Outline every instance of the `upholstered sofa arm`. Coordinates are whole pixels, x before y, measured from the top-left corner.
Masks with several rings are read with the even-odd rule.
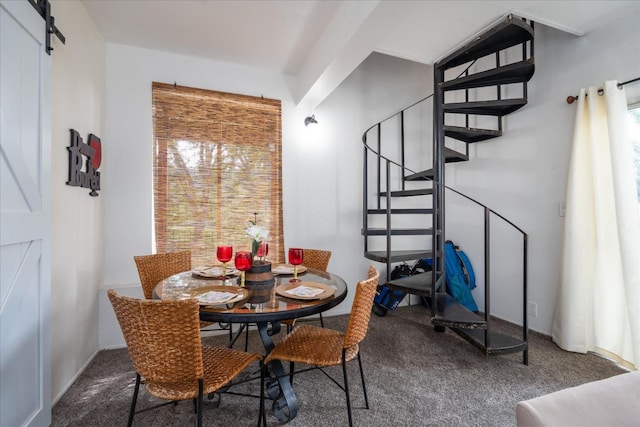
[[[518,403],[516,409],[517,427],[570,427],[577,426],[584,427],[591,426],[595,427],[612,426],[620,427],[629,426],[640,427],[640,372],[636,371],[562,390]]]

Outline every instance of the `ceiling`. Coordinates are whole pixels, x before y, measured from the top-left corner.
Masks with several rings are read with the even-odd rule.
[[[583,1],[512,1],[508,0],[486,1],[429,0],[415,1],[393,0],[372,1],[358,0],[161,0],[83,0],[85,7],[107,42],[122,44],[248,66],[295,77],[296,86],[292,95],[296,103],[313,109],[373,51],[427,64],[431,64],[506,14],[512,13],[580,36],[625,14],[640,9],[640,1],[589,0]],[[55,1],[52,12],[55,16]]]

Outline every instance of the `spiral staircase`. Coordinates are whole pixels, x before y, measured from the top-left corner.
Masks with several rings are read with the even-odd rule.
[[[363,202],[364,257],[386,265],[387,277],[384,283],[390,288],[421,296],[426,303],[436,330],[443,331],[449,328],[487,355],[522,352],[524,364],[528,364],[527,288],[527,234],[509,220],[486,206],[445,185],[445,163],[470,161],[469,145],[499,137],[503,134],[503,117],[527,105],[527,83],[534,74],[533,42],[534,36],[533,23],[514,15],[508,15],[467,43],[434,64],[434,94],[372,126],[364,133]],[[477,312],[470,311],[447,294],[444,265],[445,221],[445,198],[446,194],[454,194],[470,204],[481,208],[484,218],[484,306]],[[490,277],[491,265],[491,225],[496,219],[505,223],[522,237],[522,275],[510,280],[522,289],[522,326],[520,335],[514,336],[498,332],[492,327]],[[394,263],[416,260],[422,258],[432,258],[433,271],[391,281],[390,274]],[[433,116],[431,150],[425,149],[425,131],[409,121],[421,122],[430,107]],[[427,158],[428,168],[413,170],[416,157]],[[416,144],[422,147],[423,155],[416,155]]]

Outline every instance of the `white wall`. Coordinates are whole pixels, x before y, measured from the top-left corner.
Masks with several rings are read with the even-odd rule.
[[[625,81],[640,76],[640,12],[636,12],[582,37],[575,37],[541,25],[536,25],[535,55],[536,71],[529,85],[529,102],[527,106],[505,118],[503,136],[497,139],[473,145],[471,162],[448,166],[447,184],[471,196],[509,218],[529,234],[529,301],[537,303],[538,317],[529,316],[530,328],[550,334],[560,273],[560,259],[564,220],[559,214],[559,206],[564,203],[569,156],[574,122],[575,106],[566,103],[567,95],[576,95],[581,87],[602,85],[605,80]],[[519,323],[520,296],[508,289],[514,284],[503,281],[501,268],[492,271],[492,310],[494,314]],[[447,221],[447,237],[461,243],[472,259],[483,260],[482,244],[476,235],[470,240],[467,227]],[[507,249],[492,255],[492,263],[508,268],[519,259],[520,252],[510,253],[516,245],[511,235]],[[636,91],[638,86],[629,86],[630,93]],[[500,242],[492,242],[494,248],[499,249]]]
[[[346,277],[351,274],[349,282],[354,283],[363,277],[364,270],[372,263],[381,270],[381,276],[385,277],[385,265],[364,259],[364,241],[361,234],[362,222],[362,164],[363,152],[362,135],[367,128],[432,93],[432,67],[380,54],[373,53],[316,109],[316,115],[319,125],[309,129],[309,149],[298,156],[293,165],[297,179],[295,194],[303,194],[307,191],[311,196],[305,202],[296,204],[297,215],[292,218],[296,238],[309,247],[327,247],[333,251],[329,269]],[[340,306],[347,311],[351,304],[350,298],[348,302]],[[357,275],[351,272],[353,265],[358,266]],[[314,150],[311,156],[306,155],[309,150]]]
[[[105,43],[80,1],[54,1],[52,8],[57,26],[66,37],[66,44],[62,45],[56,38],[52,37],[54,49],[52,53],[52,287],[52,395],[55,403],[98,350],[98,290],[102,284],[104,252],[103,225],[103,194],[96,197],[89,196],[90,189],[67,186],[69,164],[67,148],[70,142],[70,128],[76,129],[86,143],[89,132],[101,137],[104,151],[111,150],[112,143],[104,137],[102,124],[104,95]]]

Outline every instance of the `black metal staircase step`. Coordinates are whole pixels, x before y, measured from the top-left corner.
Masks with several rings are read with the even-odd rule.
[[[452,149],[445,147],[445,163],[452,163],[464,161],[468,161],[469,159],[468,155],[464,154]],[[432,180],[433,176],[433,169],[429,169],[424,171],[419,172],[409,175],[405,176],[405,181],[423,181]]]
[[[495,130],[450,126],[445,125],[444,128],[445,136],[469,143],[479,142],[498,137],[502,135],[502,130]]]
[[[488,355],[495,354],[502,354],[513,353],[523,351],[528,348],[528,343],[521,339],[517,338],[490,330],[474,329],[465,329],[451,328],[451,330]],[[489,345],[487,347],[485,340],[485,334],[488,334],[488,341]]]
[[[406,229],[393,229],[389,230],[389,235],[428,235],[432,234],[432,228],[408,228]],[[378,236],[387,235],[387,228],[370,228],[366,230],[361,230],[362,235],[374,236]]]
[[[432,319],[432,323],[437,326],[444,326],[452,328],[473,329],[487,329],[487,322],[481,316],[469,310],[448,294],[444,293],[437,293],[437,303],[434,317]]]
[[[511,113],[517,110],[527,104],[527,98],[518,98],[516,99],[510,99],[487,101],[483,101],[443,104],[444,113],[455,113],[480,115],[503,116]]]
[[[533,39],[534,33],[533,28],[518,16],[510,14],[504,20],[478,36],[471,41],[436,63],[436,66],[441,67],[445,66],[449,68],[466,63],[473,60],[490,54],[497,51],[523,43]]]
[[[391,208],[390,211],[391,215],[398,214],[432,214],[434,209],[428,208],[415,208],[395,209]],[[384,209],[368,209],[366,214],[386,214],[388,210]]]
[[[386,282],[386,286],[393,290],[399,290],[411,294],[429,297],[431,296],[432,272],[427,272],[392,280]],[[419,258],[425,258],[424,256]],[[429,253],[429,258],[431,254]]]
[[[431,258],[432,251],[428,250],[414,250],[400,250],[396,251],[391,251],[388,255],[386,251],[373,251],[365,252],[365,258],[382,263],[391,262],[391,263],[421,259],[422,258]]]
[[[464,161],[468,161],[469,159],[468,155],[465,154],[452,149],[447,147],[444,148],[445,154],[445,163],[452,163]]]
[[[407,197],[414,196],[429,195],[433,193],[433,190],[430,188],[425,188],[423,189],[403,190],[391,191],[390,196],[393,197]],[[386,197],[388,192],[384,192],[380,192],[379,195],[382,197]]]
[[[405,181],[422,181],[433,180],[433,169],[429,169],[424,171],[419,172],[409,175],[405,176]]]
[[[477,73],[451,80],[440,83],[440,87],[445,91],[454,90],[467,89],[516,83],[521,83],[529,81],[533,75],[535,70],[535,61],[533,57],[527,60],[518,62]]]

